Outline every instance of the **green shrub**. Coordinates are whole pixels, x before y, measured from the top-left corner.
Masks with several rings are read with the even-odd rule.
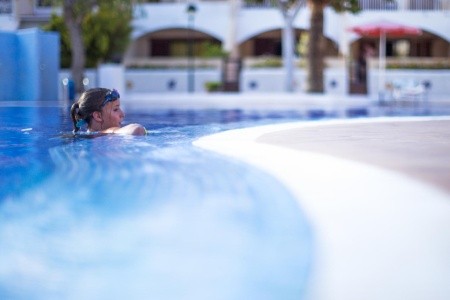
[[[397,63],[391,62],[393,63],[388,63],[386,67],[388,69],[450,69],[450,62],[446,62],[443,61],[439,62],[426,62],[420,63],[422,62],[414,63]]]
[[[282,59],[273,57],[265,59],[263,62],[259,62],[252,65],[251,67],[256,68],[278,68],[282,67]]]
[[[222,88],[222,83],[220,82],[215,81],[211,81],[209,82],[205,82],[205,89],[209,92],[220,91]]]

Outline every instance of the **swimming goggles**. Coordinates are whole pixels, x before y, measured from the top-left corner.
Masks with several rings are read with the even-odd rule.
[[[101,105],[101,107],[103,107],[109,102],[115,101],[116,100],[120,98],[120,94],[119,93],[116,89],[111,89],[105,96],[105,98]]]

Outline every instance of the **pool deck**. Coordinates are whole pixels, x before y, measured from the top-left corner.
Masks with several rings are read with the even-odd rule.
[[[281,146],[296,150],[319,153],[374,165],[389,169],[421,180],[442,189],[450,194],[450,119],[443,118],[424,118],[414,119],[409,118],[401,119],[386,119],[382,122],[350,122],[346,124],[336,124],[332,126],[316,126],[308,128],[301,127],[264,134],[256,140],[258,142]]]
[[[311,223],[315,237],[316,248],[311,277],[306,299],[316,300],[381,299],[385,300],[410,299],[450,299],[450,156],[450,117],[407,117],[397,118],[382,117],[362,119],[340,119],[332,121],[300,122],[234,130],[202,138],[194,143],[198,146],[240,159],[270,173],[286,185],[295,197]]]

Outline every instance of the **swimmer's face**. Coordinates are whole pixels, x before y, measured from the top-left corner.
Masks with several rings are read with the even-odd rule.
[[[118,100],[111,101],[107,103],[102,107],[101,111],[102,115],[103,123],[102,125],[103,129],[107,129],[113,127],[121,127],[121,122],[123,121],[124,117],[124,113],[121,108],[120,105],[120,99],[116,99]]]

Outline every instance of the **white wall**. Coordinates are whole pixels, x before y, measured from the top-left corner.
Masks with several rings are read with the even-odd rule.
[[[386,70],[385,77],[385,83],[394,83],[408,85],[413,84],[423,84],[427,82],[431,85],[427,94],[432,98],[438,98],[442,99],[447,98],[449,101],[450,87],[450,70]],[[378,84],[379,74],[378,70],[370,70],[369,77],[368,93],[372,99],[376,99],[378,94]]]
[[[188,76],[193,75],[195,91],[200,92],[205,92],[204,86],[207,81],[221,81],[221,74],[219,69],[196,69],[191,73],[188,74],[188,69],[170,69],[168,70],[127,70],[125,76],[127,89],[129,93],[137,92],[142,93],[186,93],[188,90]]]
[[[187,93],[187,69],[155,70],[128,70],[124,74],[127,93],[163,93],[168,94]],[[420,83],[429,82],[430,86],[429,94],[431,98],[447,98],[450,93],[450,70],[386,70],[386,82],[394,81],[415,81]],[[271,69],[243,69],[241,76],[241,93],[247,93],[278,93],[283,92],[283,86],[284,74],[281,68]],[[328,68],[325,73],[325,80],[324,84],[326,92],[331,95],[346,95],[348,91],[348,81],[343,68]],[[220,69],[195,69],[195,91],[200,94],[205,92],[204,83],[210,81],[221,81]],[[369,72],[368,92],[371,99],[376,99],[378,94],[378,70],[372,68]],[[302,69],[298,69],[295,73],[296,85],[295,92],[303,92],[306,84],[306,72]],[[98,86],[98,75],[96,70],[86,70],[86,76],[89,80],[88,88]],[[60,98],[64,98],[64,87],[62,83],[62,79],[70,77],[69,70],[61,70],[60,75]]]
[[[240,87],[242,92],[259,92],[276,93],[283,92],[285,74],[282,68],[263,68],[259,69],[246,69],[242,71],[241,78],[241,85]],[[333,94],[346,95],[348,88],[345,71],[343,68],[330,68],[325,70],[324,79],[324,88],[327,93]],[[306,90],[307,82],[307,75],[305,69],[296,69],[294,76],[294,81],[295,83],[294,92],[303,92]]]

